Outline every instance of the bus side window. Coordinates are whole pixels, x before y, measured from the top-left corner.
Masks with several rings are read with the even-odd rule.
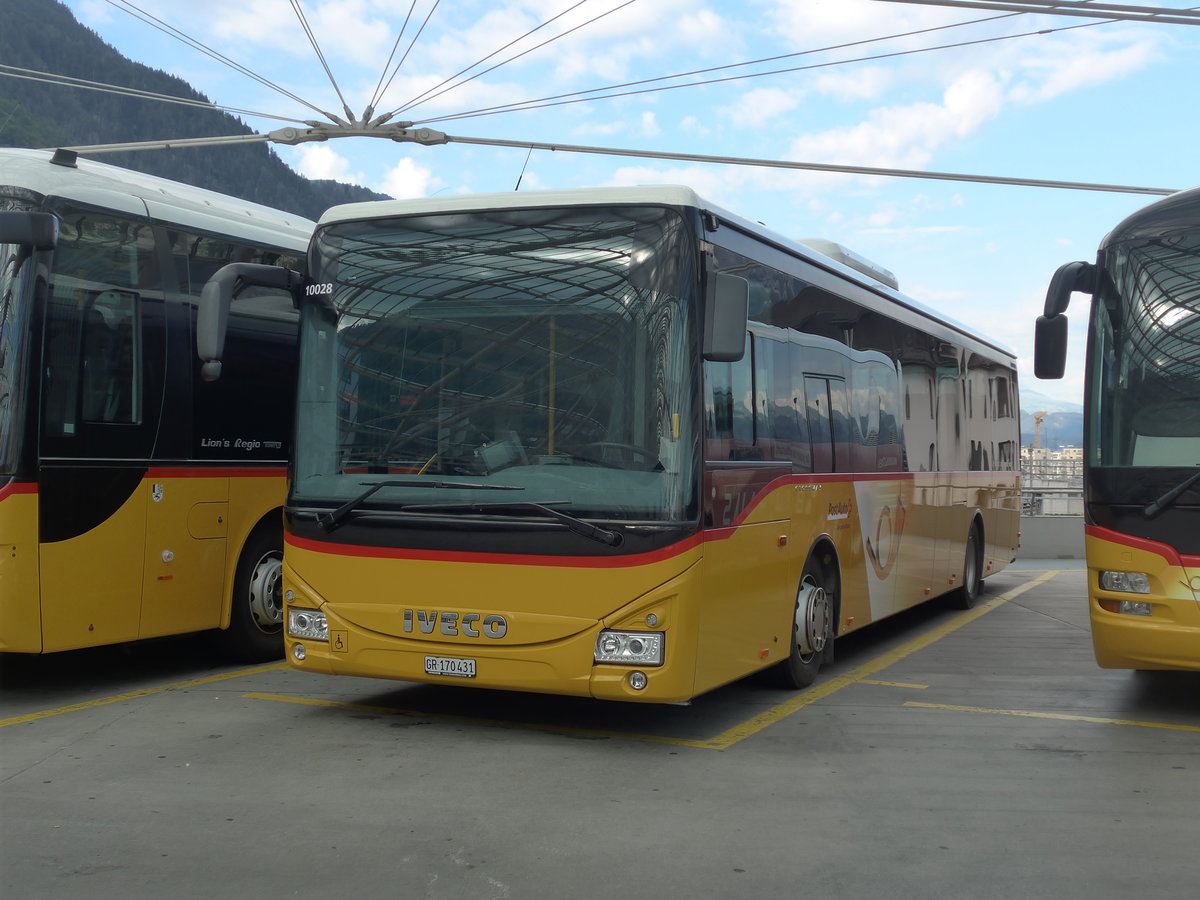
[[[45,434],[52,436],[74,436],[79,422],[133,424],[140,421],[140,359],[137,294],[121,291],[103,291],[79,302],[69,302],[59,295],[53,298],[47,311],[45,365]]]
[[[138,363],[141,354],[138,345],[138,307],[136,294],[119,291],[105,291],[96,296],[83,318],[82,419],[89,422],[134,424],[140,421],[138,394]]]
[[[812,452],[813,472],[830,472],[834,470],[833,435],[829,405],[829,379],[809,376],[805,378],[805,395],[807,399],[806,416],[812,443]]]
[[[751,458],[754,439],[752,394],[753,386],[750,367],[752,356],[748,339],[747,351],[740,361],[731,363],[709,362],[704,363],[705,389],[705,458],[713,460],[728,460]]]
[[[81,335],[82,317],[75,306],[56,293],[48,302],[45,338],[44,381],[44,426],[46,435],[70,437],[76,433],[78,410],[78,396],[81,350]]]

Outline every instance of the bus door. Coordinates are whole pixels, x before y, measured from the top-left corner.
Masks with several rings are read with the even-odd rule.
[[[44,328],[40,487],[40,572],[43,624],[43,650],[52,651],[139,638],[144,554],[146,547],[146,504],[143,482],[155,443],[163,390],[164,326],[161,301],[146,300],[134,289],[98,289],[59,276],[47,304]]]

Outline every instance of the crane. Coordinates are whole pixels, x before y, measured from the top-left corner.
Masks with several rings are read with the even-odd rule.
[[[1048,411],[1041,411],[1033,414],[1034,422],[1034,431],[1033,448],[1038,450],[1041,446],[1041,423],[1048,413]]]

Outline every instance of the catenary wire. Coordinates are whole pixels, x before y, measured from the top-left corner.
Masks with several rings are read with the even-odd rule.
[[[418,40],[438,7],[440,0],[435,1],[409,45],[401,59],[396,65],[381,93],[379,99],[382,99],[382,94],[386,92],[391,85]],[[391,114],[387,114],[383,118],[390,118]]]
[[[381,70],[379,80],[368,104],[367,110],[364,114],[364,118],[369,118],[372,110],[382,98],[385,78],[410,22],[418,0],[412,0],[404,20],[398,32],[388,57]]]
[[[202,42],[171,26],[141,9],[128,0],[103,0],[108,4],[211,58],[229,67],[251,79],[326,117],[333,118],[331,114],[290,91],[261,76],[239,63],[210,48]]]
[[[636,2],[636,0],[627,0],[619,5],[561,33],[545,41],[517,54],[442,90],[427,96],[430,92],[420,95],[392,112],[391,115],[396,115],[414,106],[422,100],[432,100],[456,88],[464,85],[477,78],[487,74],[511,62],[565,37]],[[499,49],[489,56],[462,71],[468,71],[520,40],[570,11],[567,10],[532,31]],[[576,6],[580,5],[587,0],[582,0]],[[448,81],[459,76],[455,75]]]
[[[549,108],[603,99],[614,99],[685,88],[725,83],[753,78],[792,73],[857,63],[904,57],[929,52],[974,46],[1095,26],[1104,22],[1052,28],[991,37],[874,55],[760,72],[740,74],[673,85],[665,85],[635,90],[581,97],[574,94],[562,95],[572,99],[543,98],[538,100],[525,101],[524,105],[512,104],[465,113],[455,113],[415,120],[414,124],[428,124],[487,116],[510,112]]]
[[[25,68],[0,64],[0,76],[9,77],[59,86],[102,92],[135,99],[143,99],[247,116],[303,124],[308,124],[300,119],[216,104],[209,101],[179,97],[67,76],[41,72]]]
[[[336,79],[322,51],[316,36],[309,24],[301,6],[298,0],[290,0],[292,8],[298,19],[305,34],[308,38],[315,54],[323,68],[349,120],[353,121],[354,117],[344,97]]]

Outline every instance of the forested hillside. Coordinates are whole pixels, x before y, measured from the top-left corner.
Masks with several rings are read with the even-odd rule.
[[[221,112],[70,87],[47,84],[13,76],[15,68],[60,75],[186,98],[208,100],[179,78],[128,60],[75,19],[69,9],[54,0],[0,0],[0,64],[11,68],[0,69],[0,146],[49,147],[254,133],[238,118]],[[327,207],[339,203],[375,199],[382,197],[362,187],[306,179],[296,174],[264,143],[203,148],[187,148],[97,155],[96,159],[218,191],[316,219]]]

